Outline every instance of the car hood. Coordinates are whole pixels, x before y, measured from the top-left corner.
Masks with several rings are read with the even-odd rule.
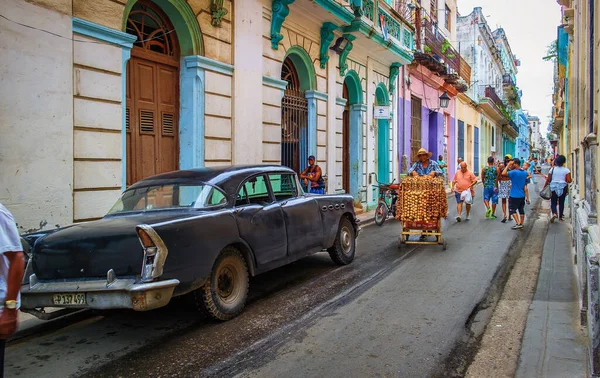
[[[136,233],[136,226],[140,224],[149,224],[198,215],[198,212],[162,211],[154,213],[146,213],[115,215],[108,216],[99,220],[76,224],[69,226],[39,238],[35,243],[32,250],[32,268],[37,277],[42,280],[77,278],[91,278],[106,277],[108,270],[113,269],[117,276],[128,276],[140,274],[143,255],[143,250]]]

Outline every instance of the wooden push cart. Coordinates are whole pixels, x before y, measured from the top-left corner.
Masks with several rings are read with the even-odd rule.
[[[442,226],[442,218],[437,219],[439,220],[430,223],[420,222],[406,222],[402,223],[402,229],[400,239],[400,244],[413,244],[436,245],[441,245],[444,251],[447,249],[447,243],[443,237]],[[418,235],[420,240],[409,240],[411,235]],[[435,241],[431,239],[435,236]]]
[[[398,191],[398,195],[396,211],[396,218],[402,222],[402,229],[400,237],[400,244],[410,244],[441,245],[445,251],[448,246],[443,236],[442,227],[442,218],[447,217],[448,211],[447,197],[443,180],[439,178],[433,178],[427,177],[406,177],[401,180]],[[412,235],[419,236],[418,240],[410,240]]]

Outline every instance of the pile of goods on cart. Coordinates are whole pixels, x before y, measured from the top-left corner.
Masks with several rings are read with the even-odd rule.
[[[448,214],[448,202],[444,182],[442,178],[433,178],[429,176],[403,177],[398,190],[398,207],[399,211],[396,212],[397,218],[404,223],[409,223],[414,222],[423,224],[432,223],[436,223],[441,218],[446,218]]]
[[[445,250],[446,243],[442,240],[441,219],[448,217],[448,206],[447,195],[443,178],[435,178],[428,176],[407,176],[401,180],[398,191],[396,218],[402,222],[402,242],[407,242],[410,235],[421,235],[421,241],[425,244],[442,244]],[[436,242],[423,242],[428,236],[432,236],[436,237]],[[411,230],[418,230],[418,232],[410,231]]]

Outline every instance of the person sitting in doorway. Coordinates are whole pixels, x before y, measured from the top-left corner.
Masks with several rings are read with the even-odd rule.
[[[435,177],[443,174],[437,162],[431,160],[432,154],[431,152],[427,152],[426,149],[422,148],[418,150],[417,155],[418,161],[414,163],[412,167],[408,170],[408,174],[415,176],[427,176]]]
[[[304,185],[308,187],[310,193],[317,194],[325,194],[325,186],[324,181],[322,177],[322,171],[320,167],[315,164],[315,156],[312,155],[308,157],[308,166],[305,170],[300,173],[299,178],[303,179]]]

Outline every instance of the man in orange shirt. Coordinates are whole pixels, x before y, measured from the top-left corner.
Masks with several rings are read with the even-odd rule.
[[[467,165],[464,161],[460,163],[460,170],[457,171],[452,182],[452,188],[455,193],[455,197],[457,202],[457,214],[456,221],[461,222],[462,207],[464,200],[463,192],[470,190],[471,197],[475,196],[473,187],[477,183],[477,179],[473,173],[467,169]],[[466,203],[466,216],[465,220],[469,220],[470,213],[472,200]]]

